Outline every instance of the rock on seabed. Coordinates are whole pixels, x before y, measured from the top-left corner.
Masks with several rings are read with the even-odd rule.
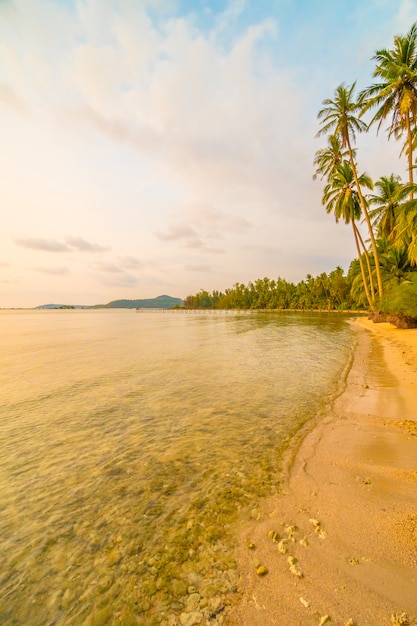
[[[180,618],[181,626],[194,626],[200,623],[203,618],[203,616],[201,612],[192,612],[190,613],[181,613]]]

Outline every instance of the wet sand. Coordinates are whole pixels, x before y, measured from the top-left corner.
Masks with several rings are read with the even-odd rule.
[[[292,464],[283,494],[265,502],[258,519],[249,522],[242,533],[238,558],[243,598],[230,617],[230,623],[239,626],[317,626],[325,624],[386,626],[417,625],[417,330],[398,330],[390,324],[374,324],[363,318],[354,322],[357,344],[345,388],[335,403],[332,415],[327,415],[305,436]],[[267,568],[268,574],[258,575],[258,567]]]

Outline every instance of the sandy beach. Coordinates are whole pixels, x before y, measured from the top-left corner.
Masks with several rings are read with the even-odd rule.
[[[231,616],[230,623],[239,626],[320,626],[324,624],[385,626],[417,625],[417,330],[399,330],[390,324],[375,324],[363,318],[353,322],[357,340],[352,365],[347,376],[344,389],[329,413],[306,434],[291,465],[282,495],[265,502],[257,520],[250,521],[242,532],[238,557],[243,600]]]

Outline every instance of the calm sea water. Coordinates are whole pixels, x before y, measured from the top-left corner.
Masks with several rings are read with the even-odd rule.
[[[138,312],[124,310],[0,311],[0,623],[8,625],[160,625],[227,624],[227,604],[236,598],[236,572],[233,554],[237,523],[254,512],[261,499],[279,490],[283,455],[301,426],[321,412],[335,392],[352,350],[353,333],[345,318],[324,314]]]

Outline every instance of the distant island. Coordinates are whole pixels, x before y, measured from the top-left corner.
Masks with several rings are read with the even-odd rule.
[[[117,308],[128,309],[145,308],[149,309],[153,308],[170,309],[183,306],[183,299],[173,297],[166,295],[162,295],[155,298],[147,299],[139,299],[133,300],[125,299],[115,300],[106,304],[90,305],[49,304],[44,304],[34,308],[38,309],[96,309]]]

